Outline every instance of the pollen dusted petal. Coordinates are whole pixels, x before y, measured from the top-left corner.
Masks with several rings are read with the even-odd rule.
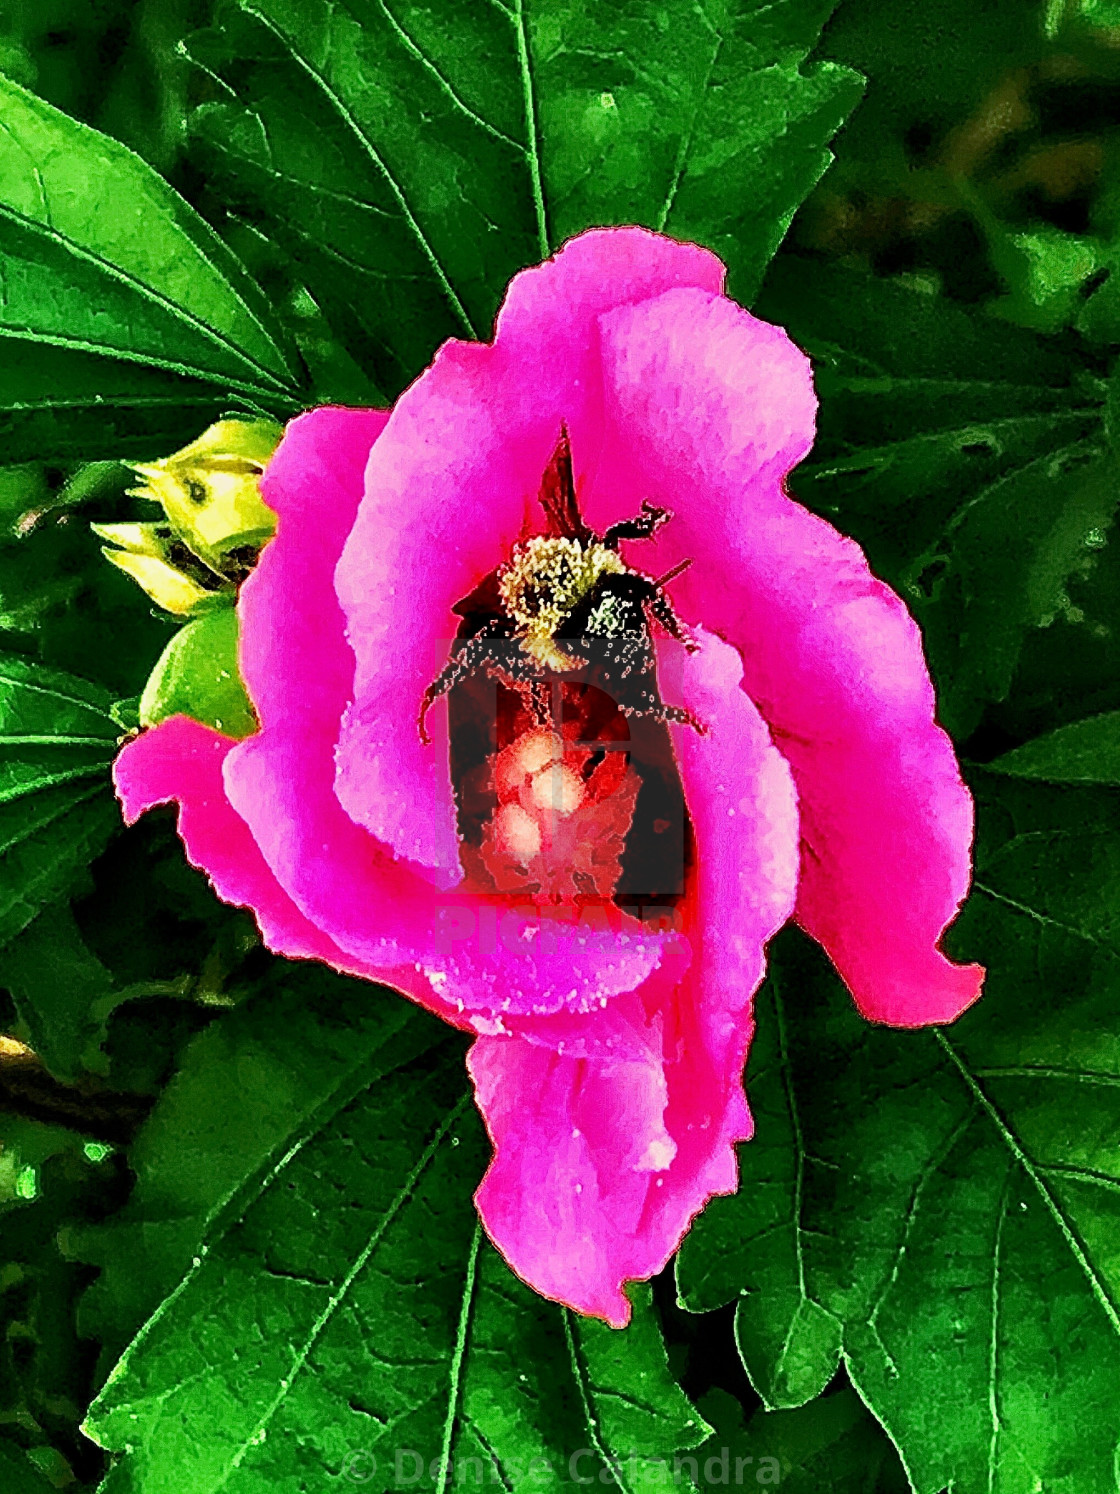
[[[229,799],[250,829],[271,870],[297,907],[353,961],[387,979],[403,965],[438,979],[441,1000],[423,999],[442,1014],[453,1010],[464,1023],[499,1012],[546,1013],[568,1004],[584,1010],[639,983],[654,969],[672,935],[644,934],[636,922],[620,936],[583,926],[547,927],[512,910],[489,908],[467,893],[442,894],[412,865],[346,815],[335,794],[335,747],[341,719],[353,692],[354,656],[346,642],[344,617],[332,590],[333,571],[361,500],[363,473],[386,425],[384,412],[322,408],[291,422],[264,479],[264,498],[277,512],[277,532],[240,595],[241,667],[263,729],[230,752],[223,771]],[[409,706],[407,736],[416,742],[416,696]]]
[[[974,810],[947,736],[935,722],[934,697],[919,633],[900,598],[872,575],[859,547],[785,495],[783,479],[812,443],[815,407],[809,363],[783,333],[725,299],[682,289],[602,318],[604,401],[613,426],[597,479],[622,514],[647,495],[673,512],[645,563],[659,572],[688,557],[695,562],[672,586],[683,616],[700,618],[741,649],[745,689],[763,713],[793,770],[802,809],[803,866],[797,920],[824,945],[866,1017],[907,1027],[952,1020],[980,994],[981,968],[952,964],[937,946],[968,890]]]
[[[490,1236],[516,1271],[543,1293],[621,1327],[630,1315],[623,1284],[661,1270],[708,1197],[737,1187],[734,1145],[752,1130],[740,1080],[751,1030],[750,1002],[764,971],[765,943],[789,915],[794,901],[798,859],[798,816],[790,771],[740,684],[742,664],[734,648],[701,632],[702,650],[693,656],[671,641],[663,645],[663,671],[680,701],[709,725],[706,738],[681,726],[672,729],[697,839],[696,873],[686,917],[692,960],[686,970],[668,960],[638,992],[615,999],[603,1032],[582,1042],[567,1016],[509,1025],[511,1035],[479,1038],[468,1057],[479,1103],[497,1154],[476,1196]]]

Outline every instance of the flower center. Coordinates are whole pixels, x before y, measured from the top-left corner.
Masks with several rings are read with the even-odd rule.
[[[691,855],[691,831],[668,731],[662,722],[626,716],[606,694],[586,682],[551,681],[552,723],[541,725],[522,693],[486,674],[459,681],[450,693],[450,766],[456,800],[466,891],[516,897],[539,905],[612,906],[644,919],[669,917],[683,894]]]
[[[637,917],[681,902],[691,858],[691,829],[667,722],[681,722],[702,733],[705,727],[686,709],[661,699],[651,627],[655,622],[691,651],[696,650],[663,591],[664,583],[629,567],[618,554],[621,540],[647,540],[671,515],[644,501],[641,514],[597,534],[583,521],[574,483],[567,432],[564,426],[538,494],[550,531],[514,544],[508,558],[453,607],[461,622],[446,665],[424,693],[416,726],[426,744],[425,714],[438,698],[448,697],[449,759],[467,890],[586,908],[587,903],[612,904]]]
[[[531,727],[495,756],[492,769],[497,805],[483,832],[479,858],[497,891],[536,893],[551,901],[592,897],[611,900],[622,875],[622,860],[641,784],[629,762],[624,743],[610,744],[622,750],[609,751],[581,744],[576,737],[577,723],[569,720],[560,733],[550,728]]]

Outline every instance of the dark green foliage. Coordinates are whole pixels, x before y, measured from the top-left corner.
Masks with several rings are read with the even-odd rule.
[[[75,1326],[75,1307],[91,1276],[88,1268],[67,1259],[60,1246],[61,1234],[114,1208],[121,1198],[122,1168],[108,1147],[86,1144],[74,1132],[5,1117],[0,1161],[0,1237],[3,1254],[0,1283],[0,1485],[7,1494],[37,1494],[78,1477],[83,1481],[94,1474],[101,1459],[76,1428],[93,1389],[91,1345],[81,1342]]]
[[[198,405],[201,383],[215,385],[225,398],[238,395],[290,407],[297,380],[290,353],[283,347],[259,291],[217,236],[151,168],[114,141],[79,124],[0,77],[0,102],[6,127],[0,138],[0,240],[5,260],[5,294],[0,312],[0,331],[30,363],[39,344],[57,365],[59,349],[79,356],[64,369],[62,386],[68,399],[87,410],[98,403],[102,365],[112,398],[120,361],[135,366],[130,393],[145,421],[148,398],[167,400],[168,380],[157,376],[149,395],[138,377],[140,370],[170,371],[184,376],[183,399]],[[25,398],[13,388],[15,432],[26,424]]]
[[[475,0],[299,0],[17,0],[0,12],[0,1032],[0,1070],[0,1488],[4,1493],[205,1494],[349,1487],[506,1487],[757,1487],[858,1494],[1116,1494],[1120,1349],[1117,960],[1120,955],[1120,551],[1114,541],[1120,282],[1120,69],[1114,4],[885,0]],[[619,1334],[533,1296],[483,1238],[470,1200],[489,1156],[463,1073],[464,1040],[388,991],[266,955],[249,914],[222,905],[183,857],[169,810],[123,832],[108,769],[173,628],[101,555],[88,523],[146,518],[123,462],[166,456],[224,412],[291,413],[314,402],[387,403],[450,337],[488,337],[508,279],[592,224],[640,223],[712,246],[728,263],[730,291],[810,351],[820,397],[819,441],[790,488],[855,540],[920,621],[943,721],[959,741],[980,806],[975,889],[947,944],[990,970],[984,999],[949,1030],[903,1033],[862,1023],[822,956],[792,931],[776,941],[747,1078],[757,1135],[742,1151],[742,1188],[697,1221],[670,1280],[634,1289],[634,1324]],[[254,723],[236,684],[234,616],[227,610],[182,633],[154,699],[239,733]]]
[[[30,1457],[13,1444],[0,1442],[0,1469],[5,1481],[5,1489],[12,1494],[50,1494],[52,1486],[40,1472]]]
[[[102,1048],[109,1016],[129,992],[116,990],[111,974],[83,942],[69,903],[59,902],[48,907],[3,951],[0,970],[29,1043],[53,1075],[71,1084],[87,1073],[107,1074],[108,1063]]]
[[[713,1426],[714,1436],[695,1451],[700,1488],[712,1489],[731,1484],[753,1487],[779,1486],[789,1494],[816,1494],[824,1488],[831,1494],[906,1494],[909,1486],[895,1449],[852,1389],[841,1389],[795,1410],[758,1410],[744,1423],[741,1405],[724,1392],[714,1391],[700,1402],[701,1409]]]
[[[75,472],[64,467],[23,466],[0,469],[0,647],[99,684],[110,701],[139,694],[156,658],[170,637],[172,622],[158,613],[134,583],[102,559],[100,542],[89,528],[89,520],[151,518],[151,510],[137,514],[138,502],[125,493],[132,476],[122,463],[106,461],[84,466]]]
[[[94,1245],[106,1268],[95,1294],[96,1311],[125,1334],[175,1288],[130,1347],[90,1413],[87,1428],[103,1446],[128,1453],[106,1483],[106,1490],[173,1488],[270,1489],[342,1475],[388,1489],[398,1463],[424,1487],[441,1487],[455,1466],[473,1459],[510,1488],[534,1487],[533,1459],[568,1477],[569,1457],[584,1447],[592,1471],[614,1458],[665,1456],[700,1441],[707,1430],[670,1377],[647,1292],[637,1292],[635,1322],[624,1336],[540,1300],[514,1279],[482,1237],[468,1200],[486,1161],[486,1144],[463,1081],[462,1046],[439,1023],[385,994],[319,977],[325,1001],[310,1003],[309,980],[266,993],[198,1041],[133,1152],[140,1182],[126,1212]]]
[[[981,826],[974,895],[952,936],[954,954],[989,965],[985,997],[953,1027],[928,1033],[892,1032],[862,1024],[823,958],[799,935],[782,935],[764,994],[747,1078],[759,1139],[742,1150],[743,1186],[735,1199],[713,1202],[684,1245],[677,1273],[686,1304],[702,1310],[740,1295],[736,1329],[745,1365],[759,1393],[772,1405],[797,1405],[824,1388],[843,1356],[855,1384],[898,1444],[918,1494],[935,1494],[948,1484],[981,1489],[990,1465],[997,1487],[1024,1491],[1078,1473],[1070,1488],[1110,1490],[1120,1424],[1110,1387],[1120,1369],[1120,1273],[1115,1241],[1120,1159],[1116,1149],[1116,892],[1120,875],[1120,801],[1106,790],[1054,789],[1044,796],[995,775],[980,780]]]
[[[79,462],[110,458],[149,458],[153,453],[180,448],[224,411],[229,399],[200,381],[94,354],[29,342],[7,344],[0,372],[0,425],[6,462],[58,461]]]
[[[379,388],[391,397],[427,363],[435,346],[448,336],[487,337],[510,275],[590,224],[641,223],[709,244],[729,262],[735,293],[749,300],[795,209],[828,163],[827,143],[860,93],[858,76],[832,64],[801,66],[830,4],[669,3],[652,14],[644,0],[616,0],[593,6],[545,0],[449,5],[436,14],[419,5],[345,7],[271,0],[264,4],[225,4],[214,28],[190,39],[190,56],[223,86],[191,117],[202,163],[236,212],[246,212],[287,251],[343,342]]]
[[[117,819],[108,789],[109,765],[117,749],[118,730],[109,713],[109,698],[103,691],[76,678],[30,665],[12,654],[0,657],[0,944],[19,933],[45,903],[65,892],[74,878],[102,848]]]

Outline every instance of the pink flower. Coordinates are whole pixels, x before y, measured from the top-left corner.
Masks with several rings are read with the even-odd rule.
[[[468,1066],[496,1154],[476,1197],[488,1233],[516,1271],[542,1293],[619,1325],[629,1317],[622,1284],[660,1270],[709,1196],[736,1189],[735,1143],[752,1134],[741,1079],[767,940],[791,915],[825,947],[867,1018],[906,1027],[952,1020],[978,996],[983,971],[952,964],[936,946],[968,889],[973,808],[935,709],[918,630],[898,597],[872,576],[858,547],[787,497],[783,479],[813,444],[815,401],[808,362],[780,329],[759,321],[722,294],[723,267],[711,253],[638,229],[590,231],[511,283],[491,345],[448,342],[390,412],[319,408],[291,422],[263,484],[279,528],[240,596],[242,670],[262,728],[239,744],[181,717],[148,731],[120,753],[115,780],[129,821],[159,801],[178,800],[182,840],[224,899],[253,908],[270,948],[388,983],[475,1037]],[[417,732],[418,705],[443,666],[459,619],[453,611],[545,521],[536,499],[565,422],[583,517],[598,536],[651,501],[672,514],[651,539],[623,541],[627,564],[653,577],[692,560],[670,589],[697,651],[653,629],[661,696],[706,727],[668,726],[695,848],[681,897],[661,899],[661,923],[612,902],[640,784],[622,756],[593,783],[588,763],[612,758],[521,722],[481,768],[481,833],[465,846],[449,755],[447,701],[430,706],[431,746]],[[548,832],[578,810],[581,830]]]

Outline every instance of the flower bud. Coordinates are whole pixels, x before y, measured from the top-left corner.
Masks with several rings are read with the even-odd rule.
[[[132,466],[144,482],[130,493],[160,503],[166,520],[153,523],[94,525],[94,531],[116,548],[105,548],[106,558],[135,579],[160,608],[188,617],[208,609],[217,600],[232,600],[238,585],[251,572],[262,548],[275,529],[275,516],[260,497],[260,480],[282,433],[281,427],[270,420],[230,419],[218,420],[190,445],[159,461]]]
[[[233,599],[235,588],[205,565],[176,537],[167,523],[146,523],[90,524],[97,537],[110,542],[102,551],[109,561],[134,579],[160,608],[175,615],[190,616],[202,611],[215,599]]]

